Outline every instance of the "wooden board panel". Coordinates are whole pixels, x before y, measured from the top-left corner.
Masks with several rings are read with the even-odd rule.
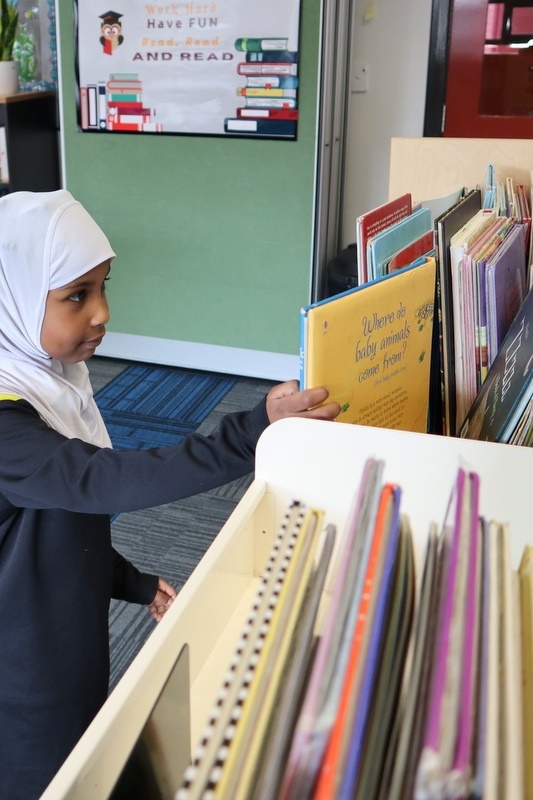
[[[408,138],[392,137],[391,142],[389,184],[389,198],[397,197],[406,192],[412,192],[414,202],[447,196],[464,185],[471,189],[483,181],[486,164],[492,163],[496,168],[498,178],[512,177],[518,183],[523,183],[529,186],[530,172],[533,168],[533,140],[523,139],[449,138]]]

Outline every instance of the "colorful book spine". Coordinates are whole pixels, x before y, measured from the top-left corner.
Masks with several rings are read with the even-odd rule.
[[[298,51],[281,50],[279,51],[255,52],[247,52],[246,57],[246,61],[250,63],[260,62],[261,63],[297,63],[298,59]]]
[[[121,101],[126,102],[141,102],[142,98],[141,92],[135,92],[115,90],[115,91],[109,93],[108,98],[108,102],[117,102]]]
[[[79,97],[79,118],[80,126],[82,130],[87,129],[89,125],[88,108],[88,86],[80,86]]]
[[[279,38],[271,37],[265,38],[238,38],[235,42],[235,47],[238,51],[247,52],[255,52],[276,51],[285,50],[288,45],[288,39],[281,37]]]
[[[224,122],[224,132],[231,133],[256,134],[266,136],[281,136],[294,137],[296,133],[296,120],[272,119],[254,119],[232,118],[226,118]]]
[[[98,126],[101,130],[106,128],[107,109],[106,96],[106,90],[105,83],[101,82],[98,85]]]
[[[142,131],[143,127],[141,123],[134,122],[127,123],[121,122],[113,119],[109,119],[107,126],[108,130],[116,131],[129,132],[134,132]]]
[[[256,75],[248,76],[246,80],[246,88],[260,88],[271,89],[275,88],[284,89],[296,89],[298,86],[298,78],[294,76],[264,74],[262,75]]]
[[[124,114],[131,113],[142,113],[146,115],[152,113],[150,109],[144,107],[142,102],[132,102],[116,101],[109,104],[108,109],[110,111],[115,109],[119,112]]]
[[[296,120],[298,119],[298,109],[280,108],[253,108],[243,107],[236,109],[236,117],[243,119],[249,118],[256,119]]]
[[[96,128],[98,123],[98,101],[97,86],[93,84],[87,85],[87,107],[88,119],[87,124],[88,128]]]
[[[327,800],[335,794],[335,786],[340,775],[344,774],[343,751],[345,752],[350,728],[355,716],[355,705],[359,697],[363,666],[366,656],[366,646],[368,642],[370,625],[375,623],[374,614],[374,605],[378,596],[377,588],[385,567],[385,555],[389,550],[391,502],[395,507],[395,518],[398,523],[399,492],[397,487],[388,484],[383,488],[364,581],[363,589],[351,639],[350,650],[335,719],[313,797],[313,800]]]
[[[291,62],[260,62],[242,62],[237,65],[237,74],[250,76],[265,75],[265,74],[273,76],[277,75],[296,76],[298,72],[298,67],[297,63]]]
[[[244,97],[245,105],[250,108],[286,108],[297,109],[297,101],[295,98],[281,97]]]
[[[296,98],[296,89],[271,88],[263,87],[237,87],[237,95],[241,96],[250,97],[281,98]]]
[[[111,79],[107,81],[106,86],[110,91],[123,91],[125,90],[130,91],[132,90],[141,92],[142,88],[142,82],[139,80],[125,80]]]

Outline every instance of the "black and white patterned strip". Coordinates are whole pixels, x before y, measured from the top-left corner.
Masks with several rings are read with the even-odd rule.
[[[206,780],[206,775],[213,761],[214,753],[209,752],[216,747],[217,733],[223,725],[226,730],[232,725],[233,710],[227,707],[230,699],[233,695],[232,689],[238,680],[245,686],[250,666],[257,662],[257,647],[262,648],[261,635],[251,638],[261,616],[268,612],[272,592],[270,588],[278,566],[283,556],[283,546],[289,532],[305,513],[305,507],[298,501],[292,501],[287,508],[279,528],[265,568],[261,576],[261,582],[246,620],[241,632],[240,637],[215,700],[208,720],[196,749],[191,763],[184,773],[182,785],[175,796],[175,800],[190,800],[194,797],[199,797]],[[224,738],[218,749],[218,755],[224,752]]]

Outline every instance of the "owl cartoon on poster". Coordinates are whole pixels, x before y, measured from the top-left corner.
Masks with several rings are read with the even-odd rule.
[[[102,44],[103,52],[109,55],[113,54],[117,47],[121,45],[124,39],[122,32],[122,26],[120,19],[123,15],[114,11],[109,11],[99,16],[102,20],[100,42]]]

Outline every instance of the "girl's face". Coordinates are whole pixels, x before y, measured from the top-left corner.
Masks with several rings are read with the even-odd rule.
[[[105,281],[110,270],[110,260],[106,260],[68,285],[48,292],[43,323],[41,331],[41,345],[49,357],[68,363],[75,363],[87,360],[92,356],[105,335],[105,325],[109,320],[109,310],[105,290]]]

